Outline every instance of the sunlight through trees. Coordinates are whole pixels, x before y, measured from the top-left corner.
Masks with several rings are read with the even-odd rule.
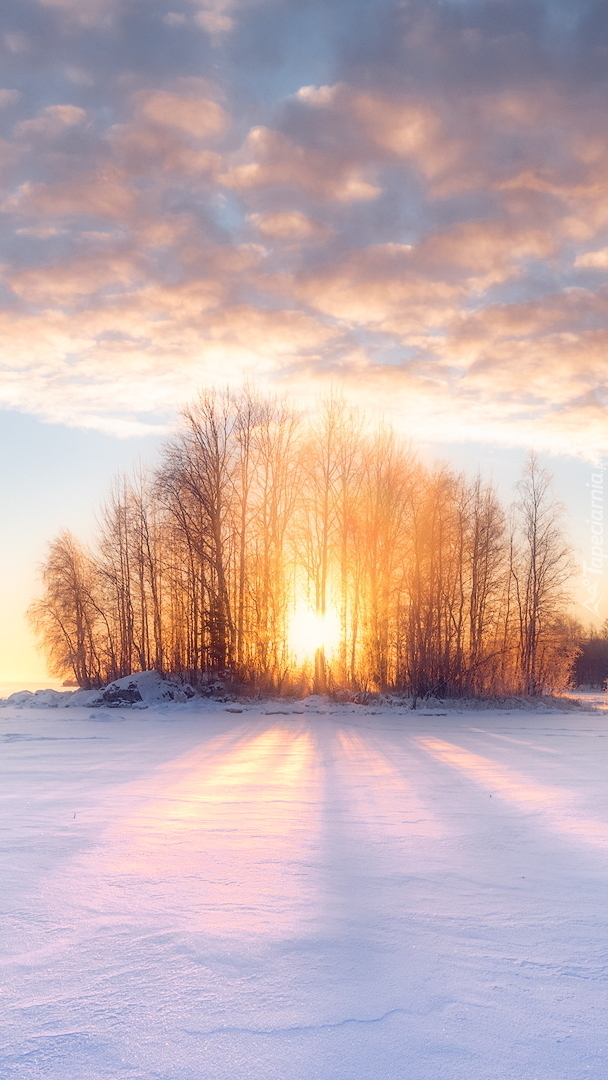
[[[492,488],[478,476],[471,481],[442,465],[428,469],[389,426],[373,426],[336,396],[322,401],[313,417],[302,417],[282,402],[245,390],[240,394],[205,392],[184,414],[179,432],[165,444],[162,463],[156,473],[117,480],[103,509],[96,548],[88,552],[70,534],[61,534],[52,544],[42,571],[43,595],[29,611],[55,674],[73,676],[83,686],[98,685],[141,669],[156,668],[199,684],[219,674],[267,690],[313,689],[317,692],[400,688],[417,697],[427,694],[533,693],[565,686],[576,650],[572,620],[568,619],[570,555],[548,476],[531,456],[519,489],[519,500],[509,518]]]

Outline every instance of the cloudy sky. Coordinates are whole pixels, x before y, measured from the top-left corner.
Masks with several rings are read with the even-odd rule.
[[[0,30],[0,300],[0,416],[4,426],[5,552],[39,557],[59,524],[86,525],[113,469],[150,454],[184,402],[203,384],[252,380],[303,400],[338,383],[349,397],[387,413],[416,440],[448,449],[465,465],[496,453],[510,466],[530,443],[550,456],[561,485],[580,517],[589,459],[607,454],[608,317],[608,7],[587,0],[3,0]],[[31,582],[11,571],[11,604],[26,606]]]

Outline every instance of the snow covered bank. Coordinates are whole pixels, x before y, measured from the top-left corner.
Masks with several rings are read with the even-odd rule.
[[[608,923],[608,773],[606,716],[596,713],[483,712],[439,715],[342,708],[311,700],[287,708],[194,701],[147,708],[6,708],[0,713],[3,911],[0,1075],[25,1080],[415,1080],[575,1080],[608,1075],[605,1025]]]
[[[33,692],[26,690],[14,693],[0,702],[3,706],[28,707],[73,707],[102,706],[117,707],[122,706],[147,707],[153,704],[172,702],[182,703],[194,697],[195,691],[187,684],[179,684],[172,680],[163,678],[157,671],[144,671],[120,679],[99,690],[89,690],[59,691],[52,689],[43,689]]]
[[[182,704],[200,697],[225,702],[236,696],[227,693],[221,683],[209,684],[204,694],[198,693],[190,686],[162,676],[156,671],[144,671],[118,680],[99,690],[69,690],[41,689],[34,692],[23,690],[0,700],[0,707],[28,708],[33,707],[130,707],[141,709],[155,705],[171,703]],[[531,699],[514,698],[478,699],[417,699],[417,710],[423,713],[476,711],[494,709],[506,711],[576,711],[581,708],[608,707],[608,695],[598,692],[580,692],[558,697],[548,696]],[[309,709],[331,712],[337,707],[356,712],[372,712],[376,714],[413,709],[413,701],[398,694],[361,693],[354,695],[341,694],[332,698],[310,695],[302,700],[287,698],[265,700],[264,704],[277,712],[291,713]],[[258,703],[244,697],[234,701],[235,710],[246,707],[259,707]]]

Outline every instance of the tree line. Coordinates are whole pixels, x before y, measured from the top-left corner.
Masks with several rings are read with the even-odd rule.
[[[580,633],[579,650],[575,660],[573,671],[573,681],[575,686],[589,689],[604,690],[608,681],[608,620],[606,620],[598,631],[591,626],[587,632]]]
[[[244,390],[238,393],[205,392],[183,415],[179,431],[165,442],[158,470],[117,479],[101,512],[97,541],[91,550],[65,531],[52,542],[41,571],[42,595],[28,612],[54,673],[90,688],[151,667],[200,685],[218,675],[270,692],[400,689],[412,695],[533,694],[566,686],[576,651],[574,623],[568,615],[571,554],[563,532],[562,513],[551,492],[551,478],[530,455],[514,506],[505,510],[491,485],[478,476],[469,480],[442,463],[428,468],[388,424],[373,424],[334,395],[320,403],[313,416],[300,415],[285,402]]]

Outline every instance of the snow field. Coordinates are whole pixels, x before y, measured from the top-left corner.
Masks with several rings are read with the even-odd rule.
[[[483,1080],[574,1080],[608,1076],[605,1029],[608,963],[608,777],[605,713],[490,712],[438,715],[370,709],[330,708],[312,700],[308,704],[244,706],[199,702],[132,708],[6,708],[0,711],[2,830],[2,982],[0,1076],[26,1080]]]

